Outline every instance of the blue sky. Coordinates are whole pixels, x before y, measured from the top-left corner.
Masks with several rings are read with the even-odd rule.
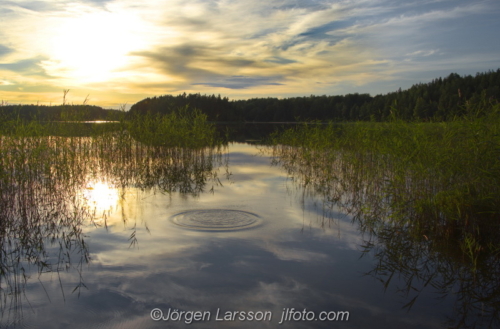
[[[69,101],[78,104],[88,96],[90,104],[111,107],[134,103],[148,96],[184,93],[220,94],[233,99],[245,99],[255,97],[286,97],[314,95],[337,95],[357,92],[375,95],[392,91],[453,73],[472,74],[500,68],[500,2],[496,0],[472,1],[450,0],[426,0],[410,1],[380,0],[314,1],[291,0],[271,1],[229,0],[109,1],[6,1],[0,0],[0,100],[13,104],[24,103],[58,104],[62,102],[63,89],[70,89]]]

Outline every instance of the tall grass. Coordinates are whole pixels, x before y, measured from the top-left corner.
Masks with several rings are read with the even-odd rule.
[[[500,326],[498,281],[500,276],[500,107],[496,104],[486,117],[465,119],[442,123],[425,123],[396,121],[384,123],[352,123],[323,125],[311,123],[274,135],[272,141],[273,163],[283,167],[300,187],[320,195],[326,207],[339,208],[352,215],[360,230],[368,236],[364,246],[364,252],[374,251],[375,267],[369,274],[381,281],[386,289],[396,280],[396,291],[408,299],[404,307],[411,308],[424,290],[432,289],[444,298],[453,290],[457,295],[454,318],[450,320],[450,327]]]
[[[328,190],[330,200],[350,200],[351,208],[364,218],[365,222],[374,219],[417,227],[455,238],[463,242],[459,245],[474,263],[477,259],[478,254],[494,245],[497,253],[500,230],[500,118],[497,104],[497,110],[482,118],[471,120],[460,120],[444,123],[411,123],[399,121],[387,123],[364,123],[318,125],[308,124],[274,136],[276,162],[283,164],[290,172],[303,177],[304,185],[314,185],[317,190]],[[427,236],[432,233],[421,233]]]
[[[391,217],[400,219],[421,216],[437,220],[456,221],[466,226],[474,219],[495,219],[500,213],[500,121],[497,114],[484,118],[471,121],[465,120],[443,123],[410,123],[406,122],[376,123],[331,124],[325,127],[320,125],[308,125],[286,131],[272,140],[277,146],[276,153],[291,164],[294,160],[317,167],[321,167],[327,177],[339,179],[347,174],[346,184],[356,184],[357,180],[364,183],[366,188],[372,188],[382,194],[381,197],[387,201],[386,206],[391,209]],[[340,162],[342,166],[341,170],[328,165]],[[286,153],[289,149],[297,150],[292,154]]]
[[[169,114],[163,115],[158,113],[154,114],[149,112],[145,114],[133,116],[128,123],[128,129],[131,135],[143,142],[150,145],[167,146],[192,147],[200,147],[211,146],[216,143],[216,131],[215,126],[207,122],[207,116],[197,109],[191,109],[188,107],[183,107]]]

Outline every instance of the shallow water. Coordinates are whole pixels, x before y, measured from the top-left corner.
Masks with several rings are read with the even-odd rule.
[[[368,237],[360,233],[357,222],[338,208],[325,208],[322,199],[311,192],[302,190],[281,167],[271,165],[270,154],[262,147],[245,144],[231,144],[225,152],[227,163],[213,169],[219,173],[212,190],[207,185],[201,193],[161,193],[157,190],[134,187],[118,188],[97,177],[80,192],[79,197],[105,216],[84,224],[83,232],[90,262],[82,261],[81,252],[77,249],[67,255],[55,271],[41,271],[35,267],[26,268],[26,278],[21,293],[14,297],[4,296],[1,327],[48,328],[146,328],[184,327],[211,328],[226,326],[232,328],[276,327],[303,328],[446,328],[447,318],[455,316],[456,301],[453,293],[441,295],[426,282],[415,279],[409,292],[404,292],[408,278],[396,273],[386,285],[381,279],[384,275],[369,275],[380,263],[376,247],[365,253]],[[55,244],[45,250],[54,259],[61,258],[59,245]],[[345,320],[321,321],[317,318],[325,314],[343,316]],[[189,320],[197,311],[204,321]],[[418,296],[410,309],[403,307]],[[162,315],[163,319],[154,322],[152,316]],[[186,312],[177,320],[175,312]]]

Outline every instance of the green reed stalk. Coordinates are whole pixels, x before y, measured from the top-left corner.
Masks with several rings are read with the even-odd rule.
[[[350,200],[343,205],[350,209],[357,208],[356,212],[366,221],[374,220],[415,227],[417,236],[442,235],[461,241],[460,247],[474,263],[481,249],[486,247],[496,254],[500,249],[498,242],[500,235],[500,135],[500,116],[499,105],[493,105],[486,116],[439,123],[425,123],[396,121],[385,123],[369,123],[365,122],[338,124],[331,123],[327,126],[308,124],[273,136],[277,162],[283,164],[291,174],[302,176],[304,185],[311,185],[319,191],[328,191],[326,196],[331,200]]]

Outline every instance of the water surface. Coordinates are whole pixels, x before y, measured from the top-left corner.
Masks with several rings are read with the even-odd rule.
[[[132,177],[124,175],[127,169],[116,164],[90,175],[73,193],[77,203],[93,213],[92,220],[82,221],[77,237],[82,243],[63,246],[62,232],[68,235],[75,230],[67,230],[44,238],[45,258],[58,265],[45,268],[35,261],[23,260],[14,275],[5,276],[2,288],[15,287],[14,292],[2,294],[1,326],[35,328],[146,328],[184,327],[211,328],[226,326],[232,328],[279,327],[283,311],[290,310],[320,312],[349,312],[348,321],[288,320],[281,326],[292,328],[445,328],[460,315],[455,291],[444,292],[432,283],[441,282],[442,270],[430,279],[415,272],[410,285],[403,264],[392,270],[385,261],[388,249],[361,232],[359,223],[341,209],[333,207],[313,191],[305,189],[281,166],[273,165],[269,148],[236,142],[209,161],[198,152],[167,176],[165,167],[148,164],[138,177],[140,157],[135,157]],[[187,324],[185,320],[151,320],[152,309],[161,309],[165,318],[169,311],[208,312],[212,318]],[[271,312],[272,320],[217,320],[228,312]],[[423,271],[434,273],[437,262],[421,264]],[[193,162],[202,173],[192,175]],[[420,259],[417,254],[405,259]],[[452,282],[451,287],[461,286]]]

